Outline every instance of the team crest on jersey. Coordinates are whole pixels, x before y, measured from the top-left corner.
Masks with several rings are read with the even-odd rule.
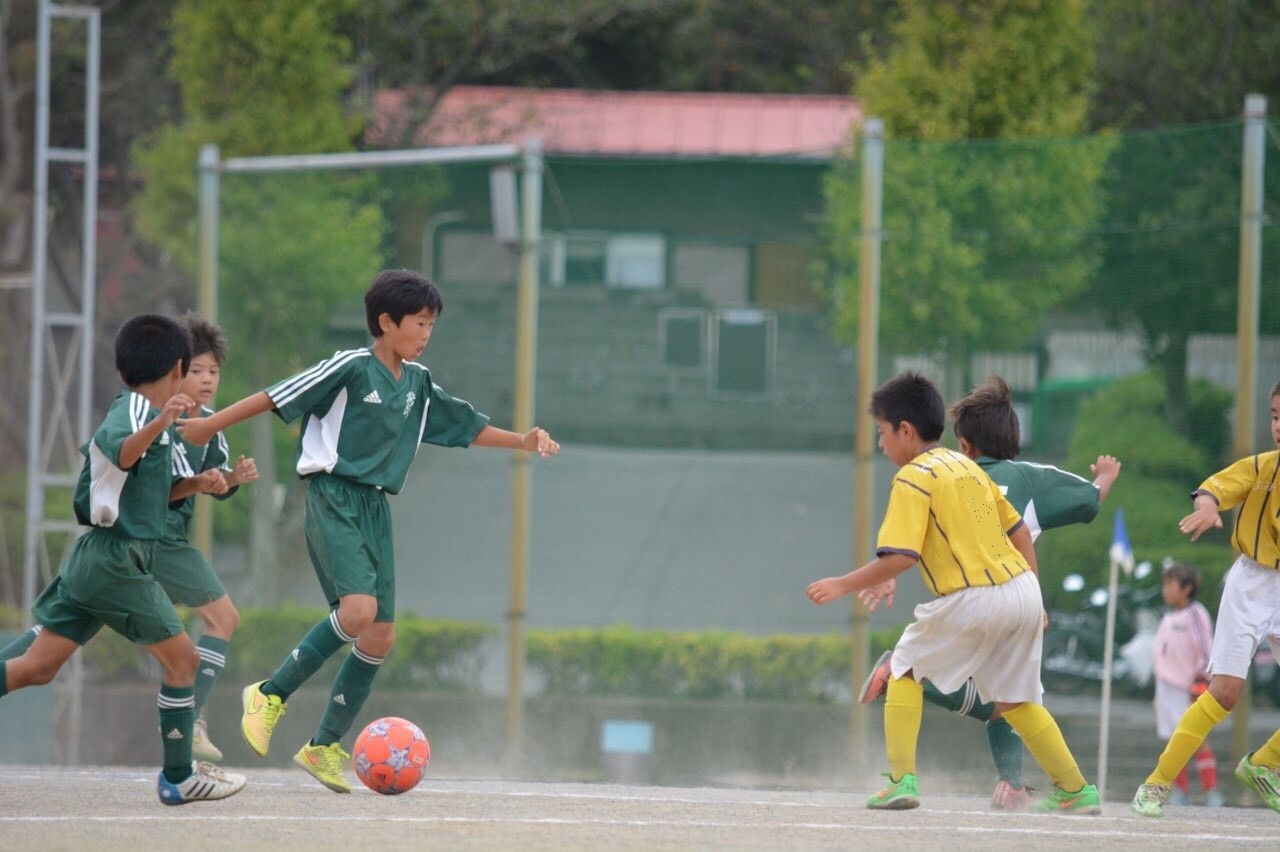
[[[406,404],[402,414],[403,417],[407,417],[416,402],[416,393],[411,391],[407,395],[406,400]]]

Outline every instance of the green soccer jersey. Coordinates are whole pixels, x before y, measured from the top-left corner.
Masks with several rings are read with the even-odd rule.
[[[200,446],[187,442],[179,433],[175,433],[175,441],[173,449],[173,479],[177,479],[195,476],[207,470],[218,469],[230,474],[229,457],[229,446],[224,433],[218,432],[208,444]],[[170,523],[185,536],[185,531],[194,512],[195,495],[191,495],[169,506],[175,517],[170,518]],[[217,499],[227,499],[239,488],[233,485],[226,493],[211,495]],[[215,412],[211,409],[201,406],[199,417],[208,417]]]
[[[146,398],[129,390],[118,395],[92,438],[81,450],[86,456],[72,503],[80,524],[111,529],[126,537],[141,540],[156,540],[163,536],[172,480],[171,453],[174,437],[172,426],[163,432],[130,470],[122,470],[117,463],[124,441],[159,414]]]
[[[1077,475],[1050,465],[1016,460],[1000,460],[982,456],[975,460],[996,483],[1014,508],[1018,509],[1035,542],[1041,531],[1075,523],[1087,523],[1097,515],[1100,507],[1100,492],[1093,483]]]
[[[297,455],[297,472],[305,478],[322,472],[397,494],[402,489],[410,464],[422,442],[443,446],[468,446],[489,420],[466,402],[453,398],[433,383],[428,369],[414,362],[404,362],[398,380],[368,348],[336,352],[333,356],[292,377],[272,385],[266,391],[281,419],[287,423],[303,417]]]

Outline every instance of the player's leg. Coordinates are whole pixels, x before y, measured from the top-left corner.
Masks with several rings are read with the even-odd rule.
[[[25,652],[14,658],[0,661],[0,696],[30,686],[37,686],[49,683],[64,664],[80,646],[77,642],[47,630],[42,629],[35,634],[30,645]]]
[[[919,790],[915,764],[917,744],[923,709],[923,687],[914,679],[912,671],[908,671],[901,677],[891,678],[888,682],[885,701],[884,722],[886,753],[891,769],[885,774],[889,780],[886,786],[868,799],[867,807],[873,809],[911,809],[919,806]]]
[[[192,734],[195,719],[194,700],[194,683],[199,656],[189,636],[183,631],[166,639],[143,646],[162,665],[164,672],[158,697],[158,704],[164,760],[157,784],[158,794],[163,804],[178,805],[195,801],[221,799],[235,794],[245,786],[246,780],[242,774],[224,772],[211,764],[193,761]]]
[[[1195,756],[1194,762],[1200,783],[1206,797],[1205,804],[1210,807],[1218,807],[1223,805],[1223,798],[1221,793],[1218,789],[1218,776],[1215,752],[1206,740]]]
[[[294,757],[294,761],[332,791],[342,793],[352,791],[344,770],[350,757],[339,742],[350,730],[374,685],[374,679],[396,640],[396,564],[392,547],[392,532],[386,500],[375,500],[366,506],[364,551],[375,556],[374,600],[365,595],[345,595],[339,607],[339,614],[344,606],[355,611],[354,620],[364,624],[356,641],[334,680],[320,725],[314,736]],[[360,577],[360,586],[366,586],[367,577]]]
[[[1101,814],[1101,806],[1096,787],[1087,783],[1054,718],[1044,706],[1028,702],[1012,705],[1001,702],[996,706],[1020,737],[1023,743],[1056,788],[1050,797],[1032,806],[1033,811],[1066,811],[1088,814]]]
[[[204,627],[201,635],[196,642],[196,648],[200,661],[195,678],[195,708],[196,718],[193,743],[197,759],[216,761],[222,760],[222,752],[211,742],[205,719],[205,710],[209,698],[218,679],[225,667],[230,640],[239,624],[239,614],[228,595],[224,593],[212,601],[196,608],[197,614],[201,617]]]
[[[1277,730],[1260,749],[1243,757],[1237,767],[1235,774],[1238,781],[1256,791],[1271,809],[1280,812],[1280,730]]]

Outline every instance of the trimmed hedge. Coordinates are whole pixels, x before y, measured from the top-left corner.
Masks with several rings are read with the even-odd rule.
[[[545,694],[570,694],[685,697],[703,699],[743,698],[830,701],[847,685],[850,667],[850,646],[848,636],[832,635],[758,637],[718,631],[677,633],[658,631],[641,631],[624,625],[598,629],[558,630],[530,630],[527,642],[527,660],[545,679]],[[892,645],[902,629],[897,628],[872,634],[873,657]]]

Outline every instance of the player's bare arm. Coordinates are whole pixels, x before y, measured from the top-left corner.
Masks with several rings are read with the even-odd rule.
[[[121,446],[117,465],[123,470],[131,469],[144,454],[151,445],[180,415],[193,408],[196,404],[193,399],[185,394],[179,393],[169,398],[161,408],[160,413],[127,438]]]
[[[1034,548],[1034,544],[1029,530],[1025,524],[1021,524],[1009,537],[1010,541],[1024,558],[1033,573],[1038,577],[1038,565]]]
[[[218,433],[239,422],[274,409],[275,405],[266,392],[258,392],[235,403],[207,417],[185,419],[178,426],[178,431],[185,440],[197,446],[204,446]]]
[[[1105,501],[1112,486],[1118,477],[1121,469],[1121,464],[1113,455],[1100,455],[1094,463],[1089,466],[1094,477],[1093,483],[1099,490],[1099,502]]]
[[[487,447],[523,450],[536,453],[544,459],[559,453],[560,445],[543,429],[537,426],[525,433],[514,432],[487,424],[474,439],[473,445]]]
[[[1221,528],[1223,525],[1218,507],[1218,502],[1211,494],[1201,493],[1196,495],[1193,503],[1194,511],[1180,521],[1179,528],[1182,533],[1189,534],[1192,541],[1197,540],[1203,532],[1213,528]]]
[[[811,583],[805,591],[809,599],[820,606],[851,593],[885,584],[913,566],[918,559],[904,554],[889,553],[877,557],[865,565],[843,576],[826,578]]]

